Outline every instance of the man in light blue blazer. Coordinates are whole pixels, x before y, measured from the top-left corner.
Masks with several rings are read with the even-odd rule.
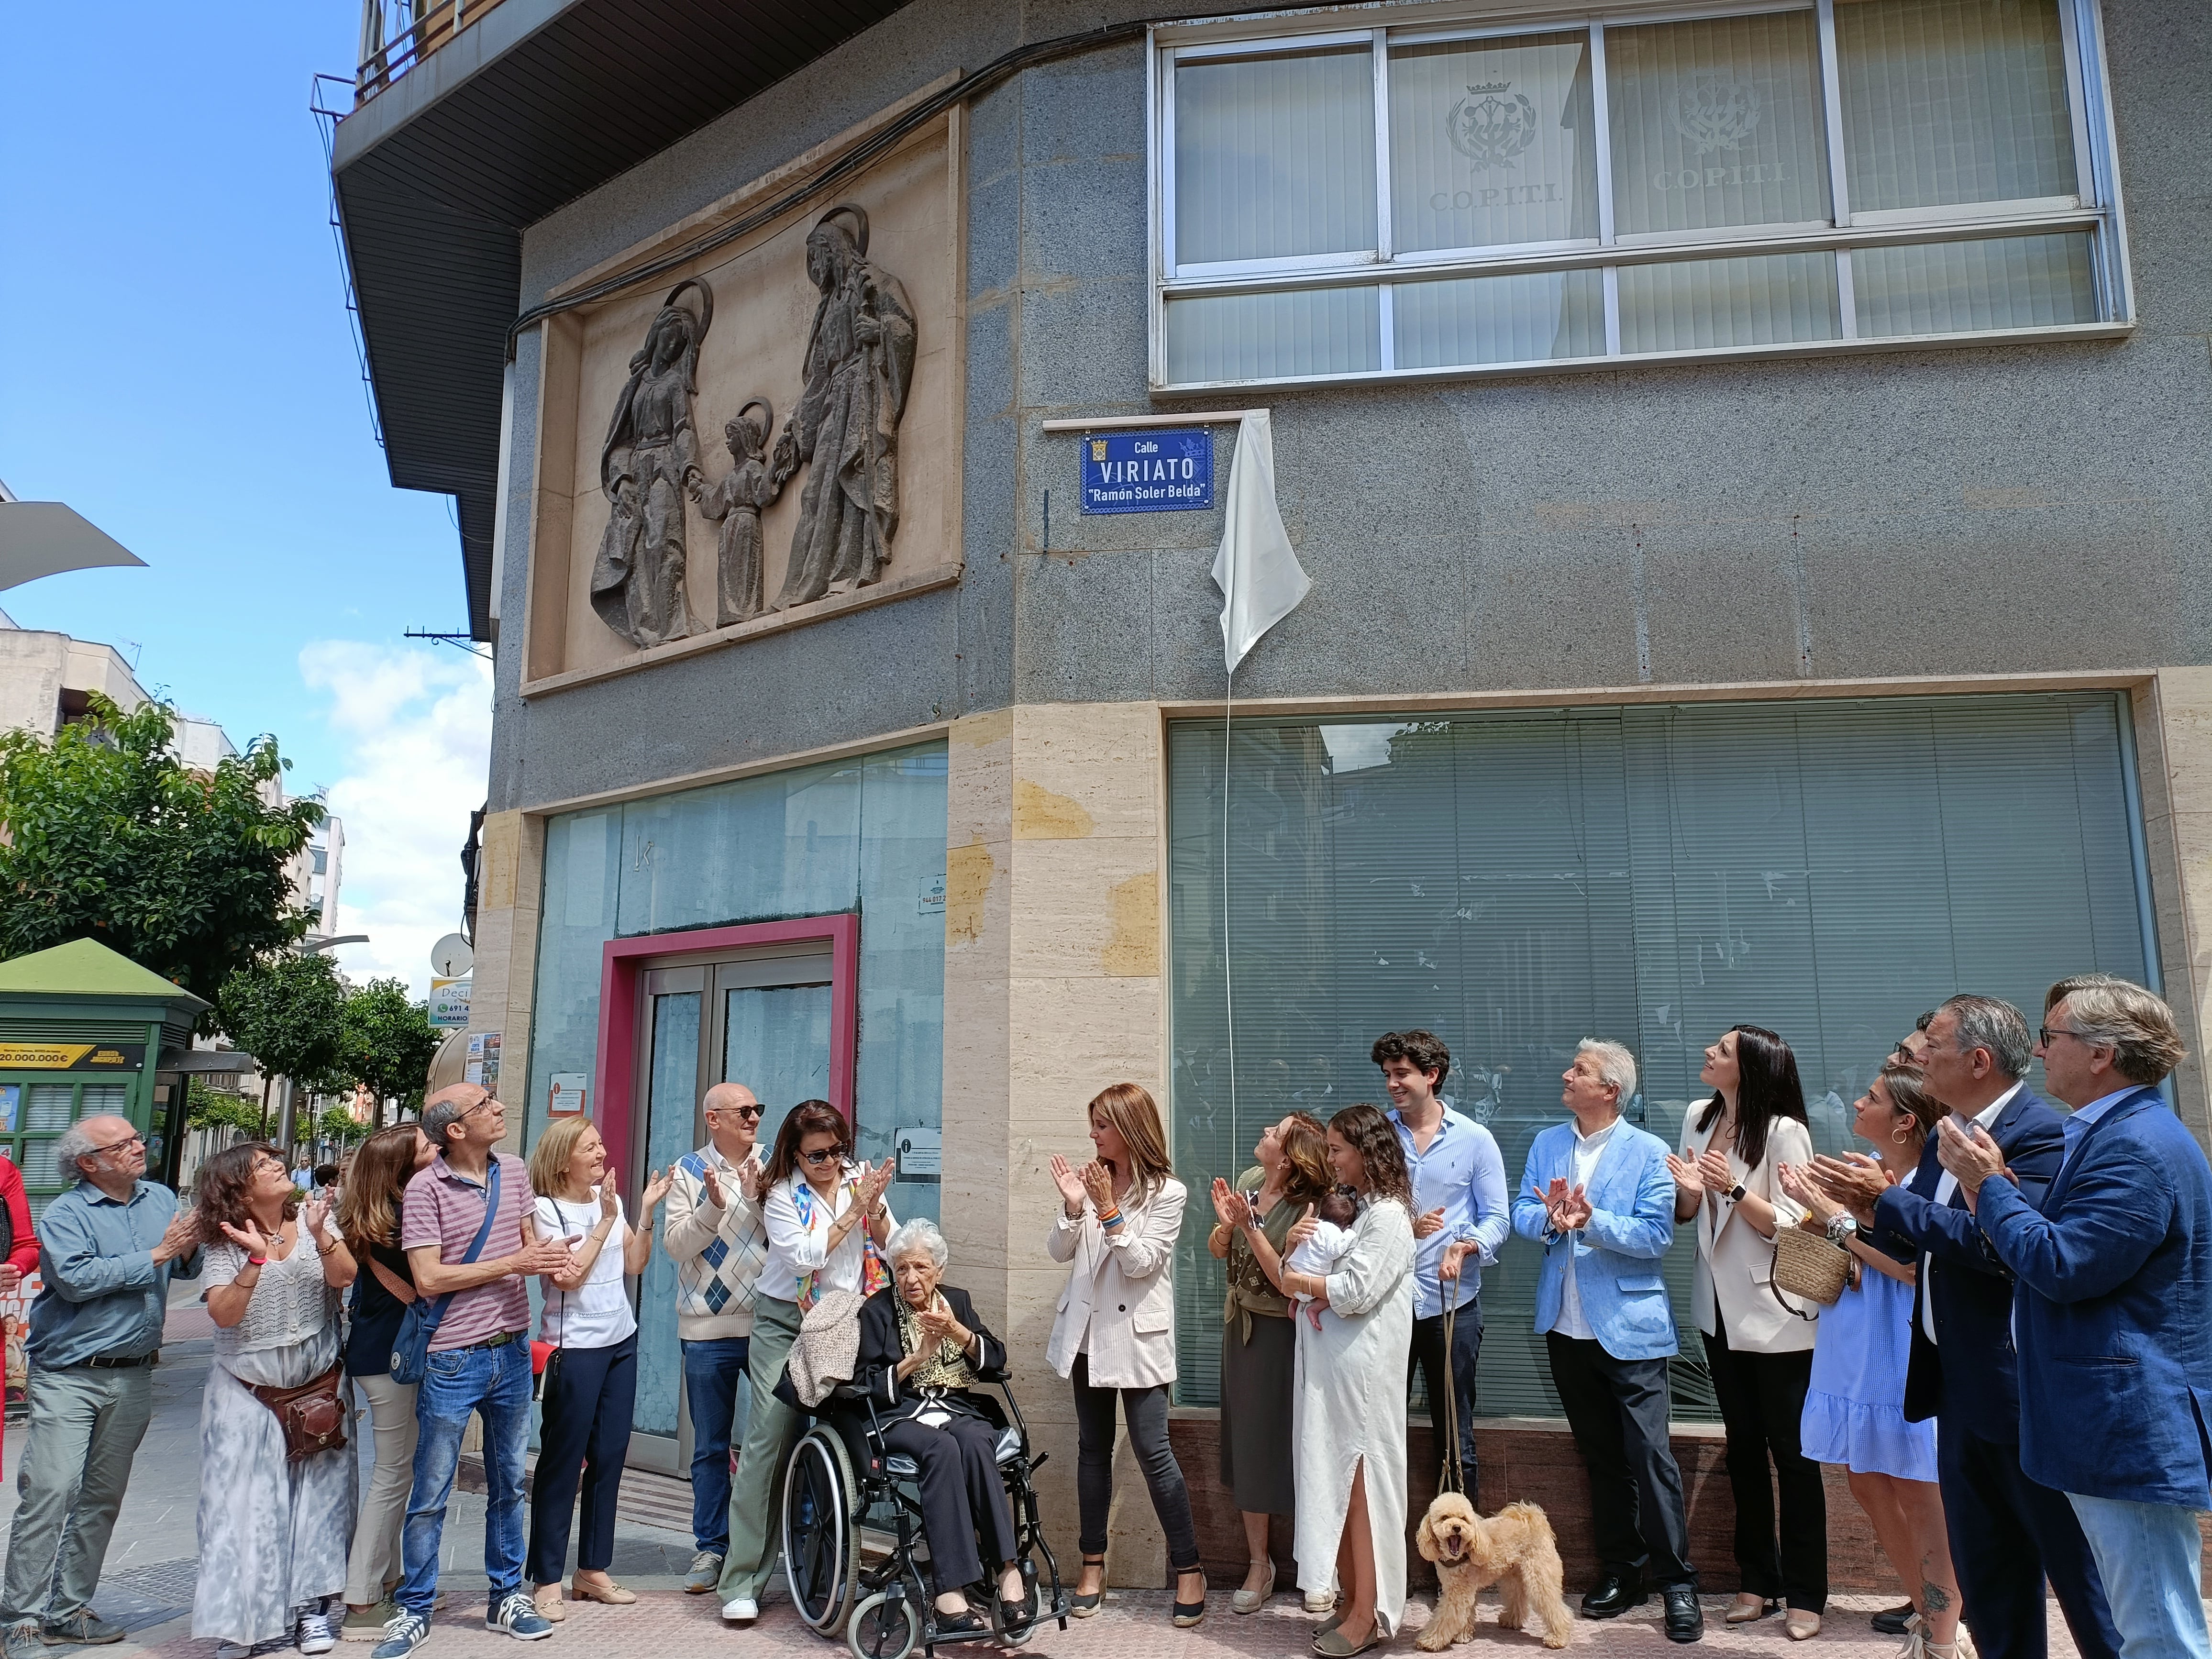
[[[1535,1329],[1546,1337],[1553,1379],[1589,1476],[1601,1580],[1581,1602],[1586,1617],[1608,1619],[1645,1602],[1655,1583],[1665,1597],[1665,1633],[1674,1642],[1697,1642],[1704,1631],[1693,1569],[1688,1562],[1684,1486],[1669,1443],[1668,1360],[1677,1351],[1675,1326],[1660,1265],[1674,1238],[1675,1193],[1663,1141],[1620,1119],[1620,1107],[1636,1090],[1636,1061],[1620,1043],[1584,1038],[1563,1079],[1562,1101],[1574,1118],[1540,1133],[1531,1147],[1511,1214],[1514,1232],[1544,1247],[1545,1258],[1536,1291]]]
[[[2201,1546],[2197,1515],[2212,1502],[2212,1164],[2156,1089],[2185,1053],[2170,1008],[2146,989],[2103,975],[2087,975],[2054,986],[2038,1048],[2051,1093],[2075,1109],[2064,1123],[2065,1155],[2038,1210],[2002,1173],[2002,1155],[1985,1131],[1942,1124],[1939,1157],[1954,1174],[1992,1249],[2017,1278],[2013,1314],[2019,1353],[2021,1465],[2030,1479],[2068,1496],[2094,1558],[2125,1659],[2212,1659],[2200,1590]]]

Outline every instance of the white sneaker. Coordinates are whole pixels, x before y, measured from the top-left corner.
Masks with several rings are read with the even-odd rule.
[[[724,1620],[741,1623],[756,1621],[759,1616],[759,1607],[756,1599],[746,1597],[738,1597],[726,1601],[721,1608],[721,1616]]]
[[[1337,1590],[1333,1589],[1305,1591],[1304,1595],[1304,1606],[1306,1612],[1311,1614],[1325,1614],[1334,1610],[1338,1603],[1339,1596]]]
[[[323,1613],[307,1613],[300,1617],[296,1634],[296,1645],[301,1655],[319,1655],[330,1652],[336,1644],[336,1637],[328,1617]]]

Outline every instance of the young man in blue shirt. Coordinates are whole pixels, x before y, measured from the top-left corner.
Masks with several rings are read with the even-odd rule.
[[[1450,1066],[1449,1049],[1433,1033],[1417,1029],[1385,1034],[1372,1045],[1371,1058],[1382,1071],[1415,1199],[1415,1317],[1408,1366],[1408,1384],[1415,1365],[1422,1370],[1438,1458],[1449,1456],[1453,1407],[1456,1408],[1460,1465],[1465,1495],[1479,1506],[1477,1458],[1473,1429],[1482,1323],[1480,1299],[1480,1267],[1493,1261],[1511,1230],[1507,1188],[1500,1149],[1488,1129],[1447,1107],[1438,1095]],[[1455,1309],[1448,1345],[1444,1315]]]

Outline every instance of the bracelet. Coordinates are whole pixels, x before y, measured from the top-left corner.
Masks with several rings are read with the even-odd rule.
[[[1100,1212],[1098,1218],[1102,1229],[1110,1231],[1123,1224],[1124,1218],[1117,1206],[1112,1210]]]
[[[258,1268],[264,1267],[268,1260],[266,1256],[254,1256],[249,1255],[246,1259],[246,1265],[252,1267]]]

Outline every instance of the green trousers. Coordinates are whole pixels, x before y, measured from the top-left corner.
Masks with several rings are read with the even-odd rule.
[[[780,1540],[781,1499],[787,1462],[805,1419],[774,1396],[803,1318],[798,1304],[757,1294],[748,1358],[749,1417],[730,1497],[729,1542],[717,1593],[724,1602],[741,1597],[758,1601],[775,1566]]]
[[[91,1604],[136,1455],[150,1422],[153,1380],[151,1368],[42,1370],[33,1365],[29,1373],[27,1437],[18,1468],[19,1507],[14,1518],[0,1601],[0,1624],[58,1623]]]

